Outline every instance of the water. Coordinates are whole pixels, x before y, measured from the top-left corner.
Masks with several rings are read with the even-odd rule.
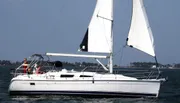
[[[53,95],[27,96],[9,96],[8,93],[8,87],[11,79],[10,70],[11,67],[0,67],[0,102],[5,103],[35,103],[33,102],[38,103],[180,103],[180,69],[164,69],[160,71],[163,71],[163,76],[168,76],[168,81],[164,83],[163,84],[161,88],[159,97],[158,99],[142,98],[87,98],[79,97],[65,96]]]

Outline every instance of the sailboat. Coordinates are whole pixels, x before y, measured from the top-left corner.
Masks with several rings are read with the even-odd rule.
[[[158,98],[161,84],[166,80],[158,76],[155,78],[148,78],[139,79],[134,77],[126,76],[122,74],[113,74],[113,0],[97,0],[94,12],[87,30],[83,39],[79,47],[79,51],[86,52],[101,53],[104,55],[96,55],[78,54],[56,53],[47,53],[44,55],[36,54],[32,55],[29,59],[29,63],[27,68],[36,68],[38,64],[43,68],[49,68],[51,69],[43,73],[33,73],[25,74],[17,71],[23,69],[23,64],[19,66],[16,70],[15,75],[12,79],[9,86],[9,92],[11,95],[16,94],[53,94],[68,95],[97,96],[134,97],[153,97]],[[144,52],[152,56],[157,61],[155,53],[154,42],[152,32],[148,22],[148,19],[143,4],[143,0],[132,0],[133,4],[132,17],[131,24],[128,36],[126,41],[126,45]],[[54,68],[62,67],[62,62],[57,62],[53,64],[48,61],[44,62],[45,57],[43,56],[48,56],[48,58],[52,56],[80,57],[81,58],[92,58],[96,60],[108,73],[101,73],[89,71],[85,71],[86,67],[82,71],[68,70],[64,68],[60,70],[55,70]],[[108,65],[104,65],[99,59],[108,59]]]

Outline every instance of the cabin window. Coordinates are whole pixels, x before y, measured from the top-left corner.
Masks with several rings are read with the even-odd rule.
[[[73,75],[68,75],[64,74],[66,75],[62,75],[59,77],[69,78],[75,76]]]
[[[91,77],[93,76],[87,75],[80,75],[80,77]]]
[[[30,85],[35,85],[35,83],[30,83]]]

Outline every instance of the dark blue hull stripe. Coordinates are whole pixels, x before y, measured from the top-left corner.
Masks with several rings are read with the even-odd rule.
[[[38,95],[45,94],[54,95],[52,94],[57,95],[71,95],[86,96],[103,96],[118,97],[144,97],[148,96],[152,97],[156,97],[156,94],[139,93],[125,93],[121,92],[123,93],[118,92],[120,93],[114,92],[96,92],[80,91],[9,91],[9,94],[12,95]]]

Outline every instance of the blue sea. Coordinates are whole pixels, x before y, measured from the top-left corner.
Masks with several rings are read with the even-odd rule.
[[[168,81],[164,82],[161,88],[159,98],[155,99],[149,98],[102,98],[91,98],[75,97],[69,96],[51,95],[45,95],[27,96],[26,95],[20,96],[10,96],[8,93],[8,87],[12,76],[10,73],[10,68],[12,67],[4,67],[0,66],[0,102],[3,103],[44,103],[180,103],[180,69],[162,69],[162,74],[164,77],[168,77]]]

